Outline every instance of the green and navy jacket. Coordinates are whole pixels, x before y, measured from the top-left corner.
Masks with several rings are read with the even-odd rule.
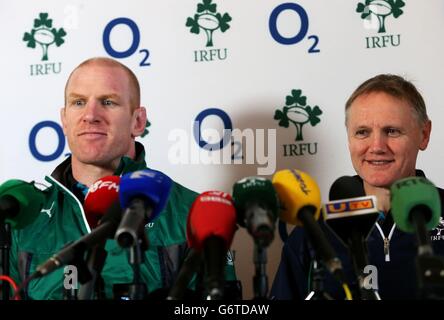
[[[10,274],[19,284],[37,269],[35,268],[62,249],[65,245],[78,239],[91,231],[86,219],[82,205],[83,197],[81,190],[76,187],[77,182],[72,178],[71,163],[70,156],[57,167],[51,175],[44,178],[51,185],[44,191],[46,195],[46,202],[36,220],[30,225],[23,229],[13,231],[10,259]],[[149,242],[149,248],[145,253],[144,261],[141,266],[141,277],[149,292],[172,286],[185,256],[189,250],[186,244],[186,227],[188,211],[197,194],[178,183],[174,182],[166,207],[156,220],[146,225],[145,229]],[[107,256],[101,275],[105,284],[106,299],[113,299],[113,284],[127,284],[133,282],[133,270],[128,261],[128,250],[120,248],[114,240],[108,239],[105,248]],[[64,299],[64,268],[59,268],[46,276],[33,280],[29,284],[25,293],[27,299]],[[144,146],[136,142],[136,159],[123,157],[114,175],[122,175],[129,172],[146,169]],[[226,270],[226,281],[235,280],[235,274],[233,262],[227,259]]]

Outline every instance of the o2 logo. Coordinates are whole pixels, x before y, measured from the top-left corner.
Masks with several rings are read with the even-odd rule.
[[[31,153],[37,160],[45,162],[52,161],[60,157],[65,149],[65,138],[62,127],[57,123],[53,121],[43,121],[36,124],[31,130],[29,137],[29,146]],[[53,130],[56,134],[57,138],[57,145],[55,149],[52,153],[46,154],[42,153],[37,146],[37,137],[42,129],[49,129]]]
[[[231,119],[228,114],[224,111],[220,109],[216,108],[210,108],[202,111],[197,115],[194,121],[193,128],[193,132],[194,138],[199,147],[209,151],[214,151],[223,149],[230,141],[232,146],[234,146],[234,150],[231,159],[243,159],[242,154],[242,146],[241,142],[237,141],[232,141],[233,126]],[[202,132],[202,124],[205,119],[210,116],[215,116],[219,118],[223,123],[222,138],[217,142],[210,142],[206,141]]]
[[[309,26],[309,19],[307,13],[303,7],[296,3],[283,3],[276,7],[272,12],[269,18],[269,28],[271,35],[275,41],[281,44],[286,45],[291,45],[296,44],[302,41],[306,36],[308,32]],[[291,37],[286,37],[281,34],[278,29],[277,21],[281,13],[288,10],[295,12],[299,16],[300,22],[300,29],[297,34]],[[313,40],[312,46],[308,49],[308,53],[319,53],[321,49],[318,49],[319,37],[316,35],[311,35],[307,37],[309,40]]]
[[[124,17],[120,17],[112,20],[106,26],[103,33],[103,43],[105,50],[111,57],[119,59],[128,57],[134,54],[138,49],[138,53],[140,53],[142,57],[139,65],[142,67],[150,66],[151,65],[149,61],[150,53],[148,49],[139,49],[140,39],[140,32],[138,27],[136,23],[132,20]],[[111,34],[114,28],[119,25],[123,25],[129,28],[132,34],[132,42],[128,49],[121,51],[116,50],[111,44],[110,37],[111,39]]]

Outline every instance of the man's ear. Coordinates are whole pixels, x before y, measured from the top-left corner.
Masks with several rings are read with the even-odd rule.
[[[421,130],[421,136],[422,134],[421,140],[419,145],[419,149],[421,150],[425,150],[427,148],[430,138],[432,124],[430,119],[425,124]]]
[[[62,107],[60,110],[60,116],[62,124],[62,128],[65,135],[65,137],[67,133],[66,132],[66,111],[65,107]]]
[[[133,117],[133,122],[131,134],[134,138],[135,137],[142,135],[145,129],[146,124],[147,120],[147,116],[145,107],[142,106],[134,110]]]

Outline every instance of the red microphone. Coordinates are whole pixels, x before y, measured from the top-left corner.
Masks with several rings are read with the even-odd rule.
[[[113,203],[118,202],[120,177],[118,176],[107,176],[98,180],[91,185],[88,192],[85,197],[84,204],[84,208],[87,221],[91,228],[92,229],[96,228],[100,220],[111,206]]]
[[[209,300],[219,300],[223,298],[224,276],[226,257],[227,251],[230,247],[233,239],[236,228],[236,214],[232,199],[230,195],[224,192],[218,191],[208,191],[199,195],[193,203],[188,216],[187,227],[187,237],[188,245],[198,251],[202,251],[205,265],[205,285]]]

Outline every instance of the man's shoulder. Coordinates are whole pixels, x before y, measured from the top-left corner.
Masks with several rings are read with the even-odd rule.
[[[165,213],[174,215],[175,216],[180,216],[184,217],[188,216],[191,207],[198,194],[194,191],[173,180],[173,184],[170,192],[167,204],[165,209]]]
[[[173,196],[179,198],[183,200],[193,202],[198,195],[198,193],[192,190],[173,180],[173,186],[171,191]]]

